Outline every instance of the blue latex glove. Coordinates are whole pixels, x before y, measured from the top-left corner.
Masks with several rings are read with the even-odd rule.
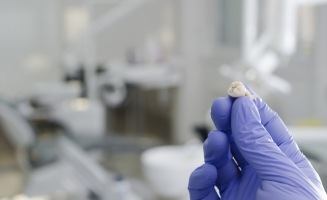
[[[235,99],[228,97],[223,97],[214,101],[211,110],[212,119],[217,129],[209,134],[207,139],[204,144],[205,164],[196,169],[191,175],[188,186],[191,200],[250,200],[254,199],[265,200],[298,200],[327,199],[327,197],[318,174],[316,172],[310,163],[301,152],[284,124],[277,114],[269,108],[269,106],[258,97],[253,100],[248,97],[242,97]]]

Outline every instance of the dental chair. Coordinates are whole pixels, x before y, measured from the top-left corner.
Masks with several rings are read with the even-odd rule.
[[[97,162],[92,159],[77,145],[64,136],[60,136],[54,140],[56,152],[56,160],[50,163],[35,169],[30,165],[30,157],[29,153],[35,144],[36,138],[35,133],[31,125],[12,107],[6,103],[1,101],[0,104],[0,120],[6,136],[11,144],[16,150],[16,156],[19,164],[25,175],[25,186],[22,192],[27,196],[33,197],[36,196],[45,196],[51,199],[70,199],[79,200],[116,199],[114,192],[114,177],[102,168]]]

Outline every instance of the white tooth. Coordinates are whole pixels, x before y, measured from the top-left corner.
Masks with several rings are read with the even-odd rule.
[[[239,81],[234,81],[234,83],[233,81],[227,91],[228,95],[232,97],[236,97],[235,98],[243,96],[250,96],[251,98],[251,94],[248,91],[243,83]]]

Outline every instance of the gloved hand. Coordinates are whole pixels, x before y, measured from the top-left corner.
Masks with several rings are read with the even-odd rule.
[[[223,97],[214,101],[211,110],[211,116],[217,130],[211,132],[204,144],[205,164],[196,169],[191,175],[188,186],[191,200],[250,200],[254,199],[265,200],[300,200],[327,199],[327,197],[318,174],[300,150],[277,113],[270,109],[268,105],[258,97],[254,99],[247,97],[240,97],[236,99],[229,97]]]

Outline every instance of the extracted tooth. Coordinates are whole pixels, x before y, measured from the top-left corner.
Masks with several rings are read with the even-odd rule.
[[[227,92],[229,96],[237,98],[237,97],[246,96],[252,97],[252,96],[249,91],[248,91],[243,83],[239,81],[235,81],[233,82],[232,82],[230,86],[227,91]]]

